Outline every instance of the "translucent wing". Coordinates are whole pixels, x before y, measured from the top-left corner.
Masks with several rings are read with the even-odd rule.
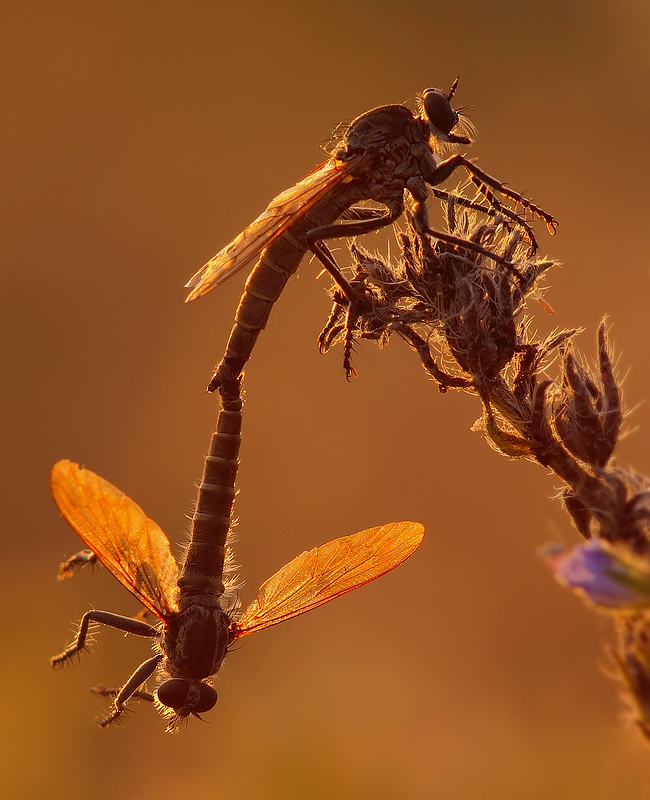
[[[350,176],[353,169],[359,167],[363,155],[345,162],[331,159],[320,165],[299,182],[273,199],[264,212],[240,233],[233,241],[220,251],[197,272],[185,286],[191,290],[186,299],[187,303],[207,293],[254,259],[275,239],[283,233],[331,190],[336,185]]]
[[[176,582],[178,578],[178,568],[166,536],[156,523],[147,517],[140,507],[116,487],[93,472],[66,459],[55,464],[51,472],[50,483],[52,495],[63,517],[108,570],[151,612],[164,621],[176,608]]]
[[[413,522],[398,522],[373,528],[345,537],[339,538],[299,555],[260,586],[257,598],[243,613],[234,627],[235,638],[266,628],[311,610],[379,577],[396,567],[411,555],[421,543],[425,532],[421,524]]]

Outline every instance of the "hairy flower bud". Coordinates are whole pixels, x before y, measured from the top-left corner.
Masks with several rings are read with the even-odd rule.
[[[561,386],[553,417],[555,428],[564,446],[575,456],[592,467],[601,468],[607,465],[617,442],[622,418],[620,398],[607,348],[604,326],[602,323],[598,333],[600,374],[598,379],[577,362],[570,350],[565,351]]]

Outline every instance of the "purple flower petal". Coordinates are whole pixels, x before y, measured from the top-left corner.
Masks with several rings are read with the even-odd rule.
[[[614,546],[601,539],[593,539],[568,551],[562,545],[548,545],[540,553],[560,583],[573,589],[589,602],[601,608],[623,611],[636,611],[650,607],[650,562],[636,556],[621,546]]]

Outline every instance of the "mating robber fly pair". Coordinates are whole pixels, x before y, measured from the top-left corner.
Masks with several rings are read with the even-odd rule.
[[[262,584],[254,601],[241,614],[229,569],[231,556],[228,542],[241,436],[242,401],[240,391],[243,368],[280,292],[309,249],[326,267],[351,305],[355,301],[354,289],[343,277],[324,240],[362,235],[393,223],[404,213],[406,197],[412,222],[420,235],[432,236],[504,263],[504,258],[477,244],[429,228],[426,204],[429,193],[445,198],[438,186],[462,166],[488,206],[472,201],[463,202],[490,215],[498,213],[523,229],[533,252],[537,246],[530,224],[496,198],[497,192],[546,222],[552,233],[558,223],[546,212],[490,176],[460,154],[443,157],[452,145],[469,145],[470,124],[450,106],[458,81],[448,93],[428,88],[419,99],[417,114],[402,105],[381,106],[353,120],[328,160],[287,191],[275,198],[261,215],[191,278],[188,301],[202,296],[259,256],[240,302],[226,352],[208,387],[219,390],[222,407],[206,460],[185,557],[179,569],[165,534],[134,502],[102,477],[70,461],[58,461],[51,473],[51,491],[62,515],[89,548],[62,564],[60,577],[67,577],[75,567],[99,561],[142,603],[146,612],[157,618],[156,624],[95,609],[84,614],[73,643],[50,661],[57,668],[85,648],[90,624],[99,623],[154,640],[156,654],[143,662],[120,689],[95,689],[99,693],[114,698],[112,710],[98,722],[104,727],[120,718],[132,698],[152,701],[169,720],[167,731],[174,731],[191,715],[198,716],[214,707],[218,696],[209,679],[217,673],[231,645],[240,638],[306,612],[383,575],[409,557],[423,540],[424,526],[414,522],[392,523],[334,540],[298,556]],[[355,206],[366,199],[379,202],[386,210]],[[142,688],[155,674],[158,686],[152,694]]]

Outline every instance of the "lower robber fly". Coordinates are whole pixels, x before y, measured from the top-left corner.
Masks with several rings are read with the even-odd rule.
[[[463,166],[479,194],[487,200],[489,208],[469,201],[469,206],[501,216],[522,227],[533,251],[538,247],[533,233],[523,216],[502,204],[495,195],[500,194],[545,221],[552,234],[558,225],[553,217],[476,166],[462,154],[443,157],[451,146],[472,144],[465,132],[473,131],[469,122],[452,108],[451,103],[459,79],[446,94],[437,89],[426,89],[418,100],[417,114],[402,105],[385,105],[364,113],[350,124],[330,158],[293,187],[277,196],[260,216],[206,264],[187,283],[189,302],[203,295],[258,257],[258,261],[246,283],[224,356],[208,386],[210,392],[239,377],[274,304],[307,250],[311,250],[331,274],[352,303],[353,295],[323,240],[361,235],[394,223],[404,211],[406,191],[411,208],[409,212],[419,233],[430,235],[459,247],[478,252],[501,263],[503,259],[485,247],[429,228],[426,201],[429,193],[445,197],[437,187]],[[385,211],[354,206],[365,199],[384,205]],[[512,265],[506,264],[515,276],[519,274]]]
[[[261,585],[255,600],[240,615],[236,611],[235,587],[223,574],[228,571],[228,544],[241,426],[241,399],[232,396],[222,399],[223,406],[206,461],[191,528],[191,537],[180,572],[166,535],[131,499],[97,474],[68,460],[57,462],[51,472],[51,491],[60,512],[89,548],[61,564],[60,578],[68,576],[75,567],[99,560],[157,619],[157,624],[94,609],[84,615],[73,643],[50,661],[57,668],[86,647],[90,623],[99,623],[155,641],[156,654],[144,661],[119,690],[96,688],[97,693],[115,698],[111,712],[97,721],[104,728],[125,713],[129,699],[136,698],[152,701],[169,720],[167,732],[175,732],[190,715],[198,716],[214,707],[218,694],[208,679],[218,671],[230,647],[237,639],[311,610],[381,576],[401,563],[415,551],[424,537],[424,526],[414,522],[391,523],[337,539],[297,556]],[[157,672],[158,685],[152,695],[141,687]]]

